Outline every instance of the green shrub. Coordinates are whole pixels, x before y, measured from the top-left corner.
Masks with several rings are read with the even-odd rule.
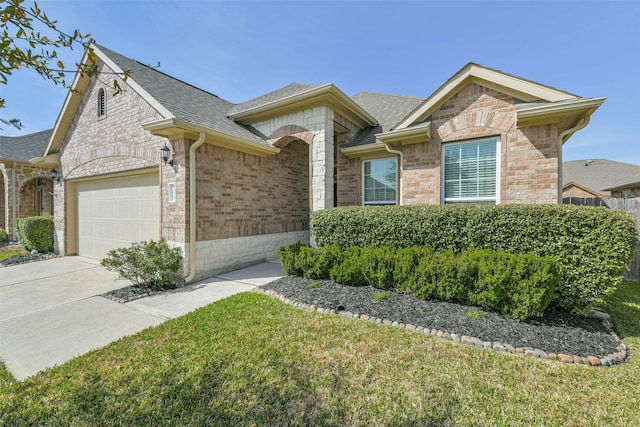
[[[361,256],[362,258],[360,264],[362,271],[361,273],[366,283],[373,287],[383,289],[390,289],[395,288],[395,283],[394,276],[397,261],[396,256],[397,251],[392,248],[385,247],[379,248],[370,247],[362,249]]]
[[[477,265],[477,277],[471,277],[469,281],[470,286],[464,301],[468,304],[491,308],[495,309],[506,316],[520,321],[530,317],[540,316],[550,303],[556,287],[560,280],[558,269],[558,264],[554,258],[550,257],[541,258],[530,254],[510,254],[502,251],[484,250],[472,250],[459,255],[459,266]]]
[[[9,236],[6,230],[0,228],[0,243],[5,243],[9,241]]]
[[[108,270],[117,272],[120,278],[129,280],[136,286],[151,290],[160,290],[173,289],[183,285],[184,281],[181,274],[183,262],[183,258],[180,248],[170,248],[163,238],[159,241],[154,241],[133,243],[129,248],[120,248],[111,250],[107,253],[107,257],[101,260],[101,265]]]
[[[279,255],[282,266],[284,271],[286,275],[297,276],[302,276],[302,271],[297,270],[295,263],[298,254],[303,247],[309,247],[299,242],[287,248],[283,247],[279,247]]]
[[[32,217],[26,217],[18,219],[16,225],[16,234],[19,241],[23,248],[28,251],[35,251],[43,253],[53,252],[54,246],[54,225],[52,216],[36,216]]]
[[[301,275],[318,279],[328,279],[350,286],[367,286],[409,293],[418,298],[426,300],[435,299],[460,302],[492,309],[518,321],[541,315],[549,304],[560,278],[558,271],[558,262],[552,257],[541,258],[531,254],[514,254],[486,249],[474,249],[458,254],[450,250],[435,254],[429,249],[415,248],[369,248],[349,247],[342,254],[337,247],[330,245],[315,250],[308,246],[294,246],[280,251],[281,259],[287,259]]]
[[[329,272],[329,278],[334,281],[349,286],[367,286],[368,284],[363,273],[364,268],[363,264],[362,249],[358,247],[350,247],[344,251],[341,258],[341,262],[334,265]]]
[[[555,292],[553,304],[579,314],[588,312],[594,305],[602,304],[604,299],[615,290],[637,247],[637,234],[633,217],[629,213],[602,208],[562,205],[448,205],[444,206],[376,206],[336,208],[314,212],[310,223],[314,241],[321,247],[330,243],[344,249],[351,246],[404,248],[413,246],[430,247],[436,252],[452,251],[460,253],[474,247],[505,251],[518,254],[531,253],[540,257],[553,256],[558,258],[561,281]]]

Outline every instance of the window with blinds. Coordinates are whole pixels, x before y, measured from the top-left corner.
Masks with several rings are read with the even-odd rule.
[[[456,143],[443,144],[443,190],[445,203],[478,203],[495,204],[497,200],[497,138]]]
[[[397,204],[397,158],[388,158],[386,159],[369,160],[363,162],[363,204],[367,205],[386,204]]]

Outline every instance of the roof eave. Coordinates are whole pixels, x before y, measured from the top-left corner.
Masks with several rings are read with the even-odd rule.
[[[386,146],[383,142],[377,142],[372,144],[366,144],[357,146],[349,147],[345,147],[340,150],[346,157],[351,158],[361,158],[380,157],[380,154],[384,153],[388,153]]]
[[[153,134],[170,139],[186,138],[196,140],[201,132],[204,132],[206,136],[205,142],[211,144],[263,157],[274,155],[279,153],[280,149],[269,145],[241,138],[208,128],[175,118],[170,118],[143,124],[142,127]]]
[[[393,130],[375,135],[377,139],[385,144],[398,143],[405,145],[422,142],[427,142],[430,140],[431,122],[425,122],[427,123],[407,128]]]
[[[539,105],[528,108],[516,109],[516,124],[518,128],[554,123],[558,124],[558,133],[562,133],[566,130],[570,129],[586,117],[590,117],[605,101],[606,97],[599,98],[579,98],[570,102],[556,103],[551,103],[547,105]]]
[[[377,120],[359,105],[333,84],[329,83],[322,86],[317,87],[274,101],[231,114],[229,118],[246,124],[276,116],[282,115],[292,111],[297,111],[320,104],[326,104],[342,114],[358,125],[363,128],[377,124]]]
[[[416,122],[422,121],[437,109],[466,84],[474,82],[506,94],[518,99],[529,102],[541,99],[552,102],[560,101],[574,98],[575,95],[534,82],[484,67],[473,63],[468,63],[428,97],[424,102],[397,124],[394,128],[405,128]]]

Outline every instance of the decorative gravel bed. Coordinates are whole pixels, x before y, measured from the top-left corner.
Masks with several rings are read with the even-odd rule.
[[[349,287],[331,281],[317,280],[288,276],[255,289],[280,298],[284,301],[303,308],[353,317],[416,330],[461,343],[512,353],[522,353],[530,356],[588,365],[610,365],[624,361],[627,356],[626,347],[613,331],[607,314],[599,312],[597,317],[579,317],[557,309],[548,310],[542,318],[521,322],[517,322],[485,309],[440,301],[423,301],[408,295],[390,291],[386,299],[377,302],[372,295],[383,291],[369,287]]]
[[[120,303],[125,303],[129,302],[145,297],[167,292],[168,291],[151,291],[147,289],[137,286],[127,286],[122,288],[113,290],[100,295],[103,297]]]
[[[22,264],[32,262],[46,260],[59,257],[57,254],[51,253],[45,253],[33,252],[16,256],[0,261],[0,268],[12,265]]]

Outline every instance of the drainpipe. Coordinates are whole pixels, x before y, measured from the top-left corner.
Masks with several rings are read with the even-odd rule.
[[[17,239],[16,229],[17,213],[17,208],[16,201],[17,203],[16,184],[16,173],[17,163],[15,160],[13,163],[11,182],[12,180],[12,210],[11,212],[12,216],[11,220],[12,220],[12,228],[11,232],[13,240]]]
[[[200,131],[199,138],[191,146],[189,150],[189,234],[189,273],[185,278],[185,283],[189,283],[194,279],[196,272],[196,232],[197,228],[196,205],[196,151],[205,141],[205,133]]]
[[[393,154],[397,154],[399,157],[399,171],[401,172],[399,178],[398,192],[399,194],[399,205],[403,205],[403,199],[402,182],[403,176],[402,170],[403,156],[403,152],[399,150],[393,149],[388,144],[383,142],[387,151]]]
[[[558,177],[558,203],[562,205],[562,184],[563,180],[562,175],[562,151],[564,142],[574,133],[584,128],[589,124],[590,120],[590,114],[583,117],[575,126],[571,128],[566,130],[559,134],[558,139],[559,146],[558,151],[559,172]]]

